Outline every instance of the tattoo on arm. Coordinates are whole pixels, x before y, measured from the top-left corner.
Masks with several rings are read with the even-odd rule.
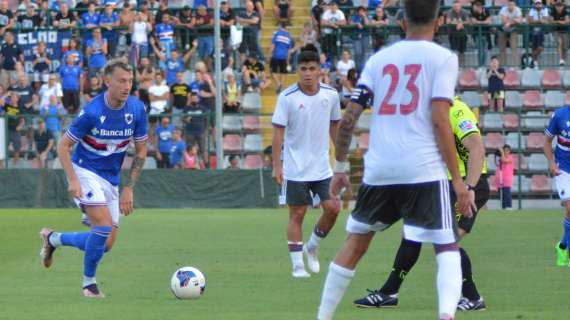
[[[145,159],[138,156],[135,156],[131,167],[131,171],[129,176],[125,184],[125,186],[130,187],[134,187],[139,177],[144,165]]]
[[[351,141],[355,125],[357,122],[363,107],[357,106],[355,108],[355,104],[350,103],[343,115],[342,119],[339,126],[338,133],[335,146],[336,160],[339,161],[346,161],[347,155]]]

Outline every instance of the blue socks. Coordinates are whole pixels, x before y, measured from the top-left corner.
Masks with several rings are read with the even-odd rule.
[[[564,233],[562,238],[560,242],[561,246],[561,247],[568,248],[568,246],[570,239],[570,219],[567,217],[565,217],[563,221]]]
[[[74,232],[72,233],[61,233],[60,238],[61,244],[64,246],[71,246],[77,248],[82,251],[85,251],[85,246],[88,238],[90,234],[90,232]]]
[[[110,235],[112,230],[112,226],[94,226],[86,239],[85,245],[84,268],[84,278],[89,280],[86,282],[95,282],[95,277],[97,266],[103,255],[105,251],[105,244],[107,239]],[[84,286],[86,285],[85,280],[84,281]]]

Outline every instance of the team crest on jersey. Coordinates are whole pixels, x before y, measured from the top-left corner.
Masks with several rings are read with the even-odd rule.
[[[329,99],[324,99],[320,102],[322,103],[322,107],[327,107],[329,101],[327,100]]]
[[[106,119],[106,115],[105,117],[104,115],[100,117],[100,121],[102,125]]]
[[[126,113],[125,116],[125,120],[127,124],[131,124],[133,122],[133,118],[134,118],[132,113]]]
[[[462,132],[466,132],[474,129],[475,127],[472,121],[470,120],[465,120],[459,124],[459,127]]]

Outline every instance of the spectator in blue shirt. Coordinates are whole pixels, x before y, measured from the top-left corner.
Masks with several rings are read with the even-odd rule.
[[[114,29],[118,27],[120,22],[119,20],[119,16],[113,11],[114,5],[110,3],[106,3],[104,13],[100,16],[99,23],[100,26],[103,31],[103,37],[107,40],[109,56],[114,57],[116,52],[117,47],[119,38],[118,32]]]
[[[212,0],[194,0],[193,5],[193,9],[197,9],[201,6],[203,6],[207,8],[213,8],[214,4]]]
[[[180,128],[175,128],[173,132],[172,145],[170,156],[170,168],[175,168],[177,169],[184,168],[184,162],[183,164],[184,157],[184,153],[186,149],[186,144],[182,138],[182,132]]]
[[[73,38],[69,40],[69,44],[68,49],[64,54],[62,60],[62,61],[66,62],[68,56],[73,56],[74,62],[74,64],[80,66],[78,67],[83,67],[83,62],[84,58],[82,53],[79,47],[78,42],[75,38]]]
[[[88,29],[82,32],[82,36],[84,44],[85,43],[92,38],[92,31],[99,26],[99,22],[100,16],[96,11],[96,2],[90,2],[88,6],[88,11],[82,14],[81,19],[81,26]]]
[[[155,52],[157,51],[161,52],[164,50],[167,58],[171,57],[170,56],[170,52],[175,48],[174,36],[175,26],[170,20],[170,16],[167,12],[162,15],[162,23],[156,24],[154,31],[156,37],[158,41],[158,48],[154,42],[151,43]]]
[[[47,130],[52,134],[57,144],[61,135],[62,127],[61,123],[62,119],[62,116],[66,114],[66,112],[62,104],[60,104],[56,95],[51,95],[49,99],[49,103],[40,109],[40,115],[44,117],[46,125]]]
[[[273,35],[272,39],[270,69],[276,84],[276,91],[278,95],[281,91],[283,82],[285,81],[285,77],[287,73],[287,67],[293,45],[293,40],[284,22],[280,22],[277,31]]]
[[[102,38],[101,29],[97,28],[93,30],[93,38],[87,42],[86,48],[87,50],[89,73],[98,73],[103,68],[106,63],[106,56],[108,52],[107,42],[106,39]]]
[[[157,152],[155,157],[157,161],[157,168],[170,168],[170,155],[172,147],[172,142],[173,132],[175,128],[170,122],[170,118],[164,116],[161,120],[161,125],[155,128],[155,132],[156,144]]]
[[[353,30],[351,34],[351,38],[354,48],[354,55],[356,63],[357,70],[362,70],[363,67],[366,60],[366,53],[368,50],[370,40],[369,39],[369,35],[366,27],[369,23],[367,15],[367,10],[363,6],[359,6],[355,14],[352,15],[350,23],[351,25],[356,26],[356,30]]]
[[[60,68],[59,72],[62,83],[63,97],[63,104],[65,108],[69,114],[75,114],[79,110],[80,104],[80,100],[81,94],[83,90],[83,82],[82,71],[81,67],[75,65],[73,56],[69,55],[67,58],[66,64]]]
[[[192,55],[196,51],[194,46],[193,49],[189,51],[182,57],[180,57],[178,51],[176,50],[171,51],[171,55],[170,59],[166,59],[166,55],[160,53],[156,53],[164,64],[164,68],[166,71],[166,81],[168,86],[175,84],[177,80],[176,79],[177,73],[185,71],[185,67]]]
[[[367,6],[369,10],[374,10],[378,7],[383,7],[383,0],[368,0],[368,6]]]

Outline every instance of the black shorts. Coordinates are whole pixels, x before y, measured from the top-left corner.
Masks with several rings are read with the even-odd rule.
[[[270,63],[270,69],[272,73],[276,73],[283,74],[287,73],[287,62],[284,58],[283,60],[279,59],[271,58]]]
[[[79,91],[71,90],[63,90],[63,96],[62,101],[63,105],[68,112],[69,113],[74,114],[79,110],[80,104],[80,96]]]
[[[452,243],[458,241],[457,230],[457,225],[453,217],[452,203],[449,191],[449,185],[447,180],[441,180],[423,183],[397,185],[375,186],[362,184],[358,193],[355,207],[347,223],[347,229],[348,233],[363,234],[375,231],[383,231],[401,219],[404,219],[404,239],[420,242],[430,242],[440,244]]]
[[[455,215],[459,228],[463,229],[466,233],[470,233],[472,229],[479,211],[487,202],[489,198],[490,192],[490,188],[487,180],[487,176],[483,174],[480,178],[475,188],[475,202],[477,210],[470,219],[465,217],[455,209]],[[451,182],[450,181],[451,198],[454,204],[456,200],[456,197],[451,186]]]
[[[325,201],[330,199],[329,189],[331,178],[318,181],[299,181],[285,180],[282,185],[280,204],[294,205],[298,206],[303,205],[313,205],[313,198],[317,196],[321,202]]]

